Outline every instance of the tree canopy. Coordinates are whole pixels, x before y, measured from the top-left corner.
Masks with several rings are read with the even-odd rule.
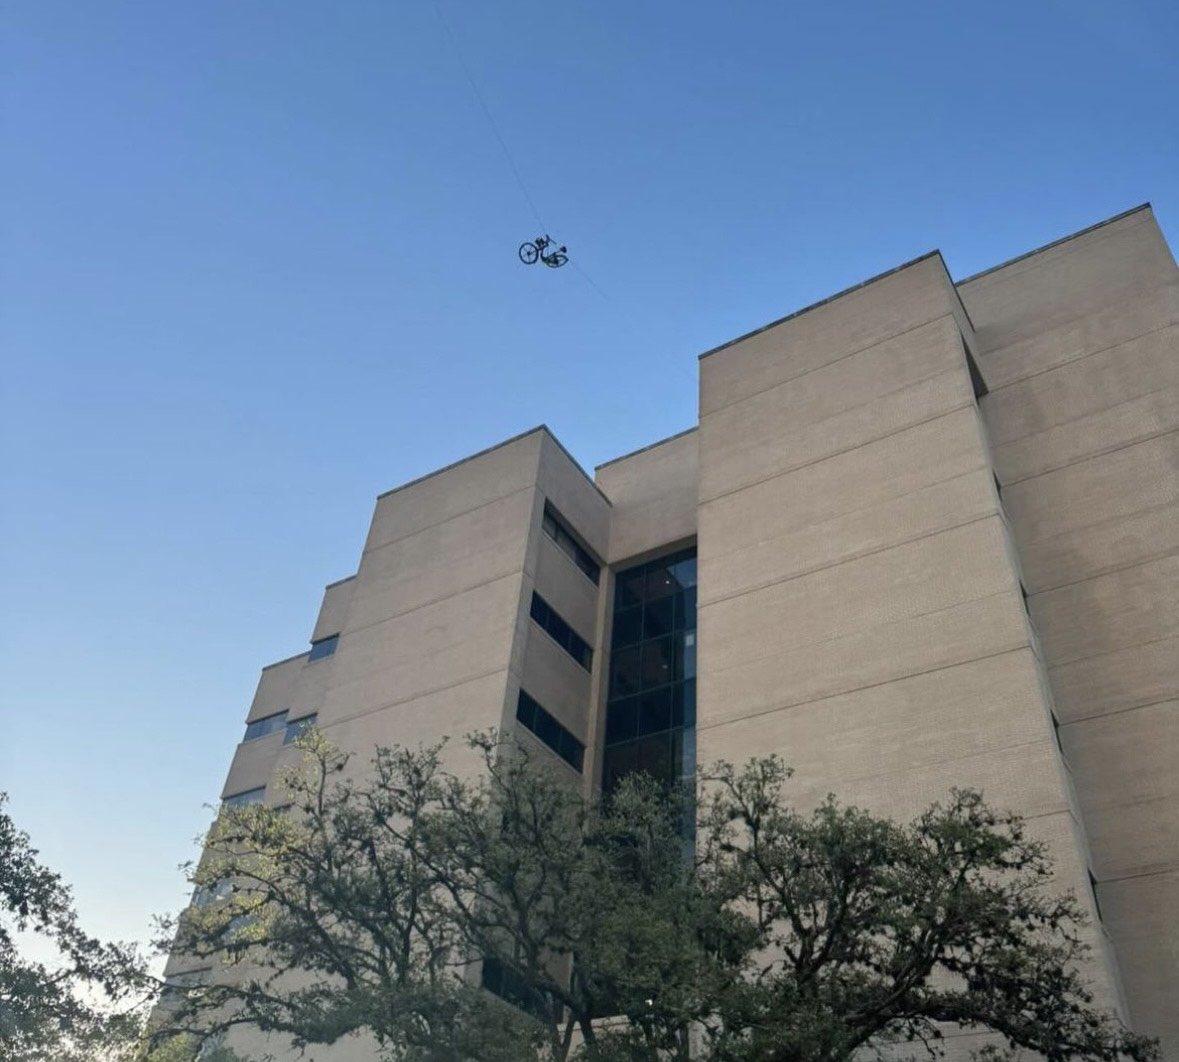
[[[116,1058],[133,1049],[141,1025],[142,1007],[153,985],[134,946],[101,941],[85,933],[79,923],[71,893],[59,875],[42,865],[27,833],[19,830],[5,809],[7,795],[0,792],[0,1059],[4,1062],[69,1062]],[[46,945],[47,958],[43,962],[22,955],[21,943],[37,937]]]
[[[215,967],[209,982],[177,991],[159,1033],[203,1035],[243,1024],[290,1037],[296,1045],[332,1043],[353,1032],[371,1037],[386,1059],[489,1062],[705,1059],[714,1062],[836,1062],[864,1049],[906,1045],[935,1053],[952,1029],[994,1033],[993,1058],[1005,1048],[1030,1048],[1053,1062],[1157,1058],[1155,1046],[1094,1009],[1083,975],[1085,916],[1074,897],[1053,892],[1048,855],[1016,816],[991,811],[975,791],[958,791],[904,826],[829,800],[805,815],[785,800],[789,771],[774,757],[710,770],[695,793],[670,793],[642,775],[627,778],[605,801],[589,802],[562,777],[488,735],[471,739],[483,754],[485,771],[470,781],[443,770],[439,749],[379,748],[371,768],[353,777],[342,754],[313,733],[303,740],[307,763],[286,778],[289,805],[225,808],[214,825],[195,876],[202,900],[179,919],[172,946],[194,966]]]

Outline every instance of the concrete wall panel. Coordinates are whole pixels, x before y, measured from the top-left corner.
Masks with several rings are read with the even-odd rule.
[[[541,491],[553,504],[573,530],[600,560],[605,558],[609,547],[610,526],[612,515],[610,502],[599,488],[552,436],[545,432],[542,438],[538,484]]]
[[[708,449],[708,459],[701,464],[700,501],[706,501],[872,442],[957,409],[973,405],[969,380],[962,367],[957,366],[928,378],[907,389],[886,394],[877,401],[835,415],[815,425],[798,428],[784,418],[758,424],[720,424],[707,417],[701,424],[701,446]]]
[[[341,632],[344,628],[349,606],[356,583],[356,576],[351,576],[326,587],[318,616],[310,640],[316,641]]]
[[[1175,669],[1179,654],[1179,637],[1171,637],[1136,645],[1052,668],[1050,672],[1055,704],[1059,718],[1066,721],[1111,714],[1142,705],[1155,703],[1173,698],[1177,688]]]
[[[266,667],[262,670],[254,698],[246,718],[247,723],[290,708],[298,681],[306,660],[306,654],[302,654]]]
[[[1024,545],[1020,550],[1026,587],[1033,594],[1121,568],[1129,567],[1179,552],[1179,503],[1123,516],[1114,517],[1102,523]]]
[[[539,540],[534,581],[536,590],[574,629],[578,634],[592,646],[596,638],[598,588],[550,538],[542,533]]]
[[[1098,893],[1104,919],[1117,948],[1124,989],[1133,1025],[1139,1031],[1162,1038],[1163,1060],[1179,1059],[1179,942],[1174,929],[1179,923],[1179,870],[1100,883]]]
[[[1074,361],[1110,347],[1114,347],[1179,322],[1179,283],[1173,280],[1166,285],[1131,294],[1123,300],[1085,312],[1082,316],[1005,346],[981,351],[979,357],[980,365],[989,387],[996,390],[1017,381]]]
[[[622,562],[670,543],[695,537],[697,529],[698,432],[692,431],[658,443],[644,450],[596,468],[596,479],[613,503],[609,556],[610,563]]]
[[[264,737],[239,744],[235,751],[226,780],[221,792],[221,797],[267,785],[275,763],[275,759],[282,746],[285,728]]]
[[[725,495],[722,499],[706,502],[700,506],[701,539],[707,539],[709,560],[780,537],[785,537],[847,514],[854,514],[977,469],[989,468],[980,444],[980,429],[975,409],[965,407],[873,442]],[[727,592],[722,580],[718,585],[718,593]],[[710,599],[711,587],[706,587],[704,600]]]
[[[1004,554],[1004,532],[999,518],[991,517],[705,606],[699,612],[700,638],[718,669],[729,668],[783,649],[827,641],[891,620],[909,619],[1014,588],[1014,579]],[[930,578],[930,572],[945,573],[943,578]]]
[[[945,268],[939,257],[933,254],[739,340],[704,357],[701,363],[701,419],[725,406],[929,322],[950,312],[952,303],[945,284]]]
[[[1146,290],[1175,282],[1175,264],[1148,207],[957,285],[972,320],[980,347],[985,350],[1008,345]]]
[[[1030,609],[1048,661],[1057,668],[1077,660],[1179,635],[1179,556],[1173,555],[1036,595],[1030,599]]]
[[[1179,433],[1172,433],[1094,457],[1055,471],[1051,474],[1003,487],[1003,500],[1020,546],[1093,525],[1121,516],[1179,502]]]
[[[996,472],[1004,486],[1074,464],[1094,455],[1111,452],[1179,429],[1179,387],[1154,392],[1081,419],[1073,420],[1040,433],[997,446],[994,451]]]
[[[539,429],[381,496],[378,500],[365,547],[366,552],[392,541],[421,531],[494,500],[535,485],[544,431]]]
[[[771,652],[761,658],[723,669],[710,664],[698,676],[698,715],[701,726],[874,685],[1028,645],[1028,627],[1017,597],[1006,589],[994,595],[910,619],[887,622],[828,642]],[[700,640],[701,658],[712,651],[703,635]]]
[[[998,504],[990,471],[982,468],[902,496],[869,506],[788,533],[770,537],[772,519],[748,529],[740,538],[757,535],[759,541],[732,552],[709,549],[708,585],[713,596],[705,604],[807,574],[845,561],[876,553],[976,521],[997,511]],[[713,535],[708,527],[712,510],[708,506],[701,510],[701,539],[709,544],[729,541],[722,535]]]
[[[1179,363],[1174,356],[1179,344],[1179,326],[1168,326],[1114,346],[1106,348],[999,389],[992,389],[981,401],[992,443],[997,446],[1040,433],[1148,395],[1166,386],[1179,386]]]
[[[524,662],[518,683],[565,726],[584,742],[587,734],[590,697],[591,675],[582,668],[535,623],[530,623],[526,638]]]
[[[469,510],[422,531],[366,551],[361,563],[361,577],[350,608],[348,630],[358,630],[522,571],[534,506],[534,490],[524,489]]]

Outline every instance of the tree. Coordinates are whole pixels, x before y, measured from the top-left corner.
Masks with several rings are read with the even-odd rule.
[[[227,808],[214,825],[195,880],[209,898],[178,920],[174,947],[200,964],[229,963],[239,968],[177,998],[161,1032],[201,1035],[241,1024],[288,1035],[298,1045],[333,1042],[351,1032],[370,1034],[385,1059],[489,1062],[700,1058],[720,1062],[836,1062],[864,1048],[923,1042],[933,1053],[946,1026],[991,1031],[1009,1046],[1035,1049],[1051,1060],[1153,1059],[1155,1048],[1095,1011],[1080,975],[1083,916],[1075,899],[1050,894],[1048,857],[1015,816],[992,813],[976,793],[962,791],[905,827],[829,801],[807,816],[789,809],[782,794],[789,772],[773,758],[714,769],[696,794],[672,794],[640,775],[596,805],[514,748],[477,736],[486,771],[467,782],[443,771],[438,750],[380,749],[362,781],[345,776],[346,758],[315,734],[304,739],[307,765],[287,778],[290,806]],[[686,840],[695,816],[695,847]]]
[[[86,934],[80,927],[70,891],[59,875],[40,864],[28,834],[19,830],[4,808],[8,796],[0,792],[0,1058],[5,1062],[60,1062],[119,1058],[133,1049],[141,1024],[142,1006],[153,985],[134,946],[104,943]],[[42,962],[21,957],[17,934],[32,934],[51,944],[56,961]]]

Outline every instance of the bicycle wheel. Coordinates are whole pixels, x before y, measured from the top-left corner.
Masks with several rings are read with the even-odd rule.
[[[535,243],[529,242],[521,244],[518,252],[520,260],[525,264],[534,264],[540,256],[540,252]]]
[[[543,259],[546,265],[553,268],[558,268],[564,265],[568,260],[567,255],[557,252],[549,256],[547,256]]]

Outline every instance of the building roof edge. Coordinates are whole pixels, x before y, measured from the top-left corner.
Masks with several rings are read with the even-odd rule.
[[[1136,206],[1033,249],[1012,257],[998,264],[986,268],[962,279],[954,281],[955,287],[963,285],[1036,255],[1115,223],[1142,211],[1152,209],[1151,203],[1147,201]]]
[[[621,461],[628,459],[695,432],[699,430],[699,424],[693,426],[609,460],[595,466],[595,472]]]
[[[822,299],[708,350],[698,356],[699,361],[770,329],[794,319],[905,269],[918,264],[932,257],[942,257],[940,250],[934,249],[832,294]]]

